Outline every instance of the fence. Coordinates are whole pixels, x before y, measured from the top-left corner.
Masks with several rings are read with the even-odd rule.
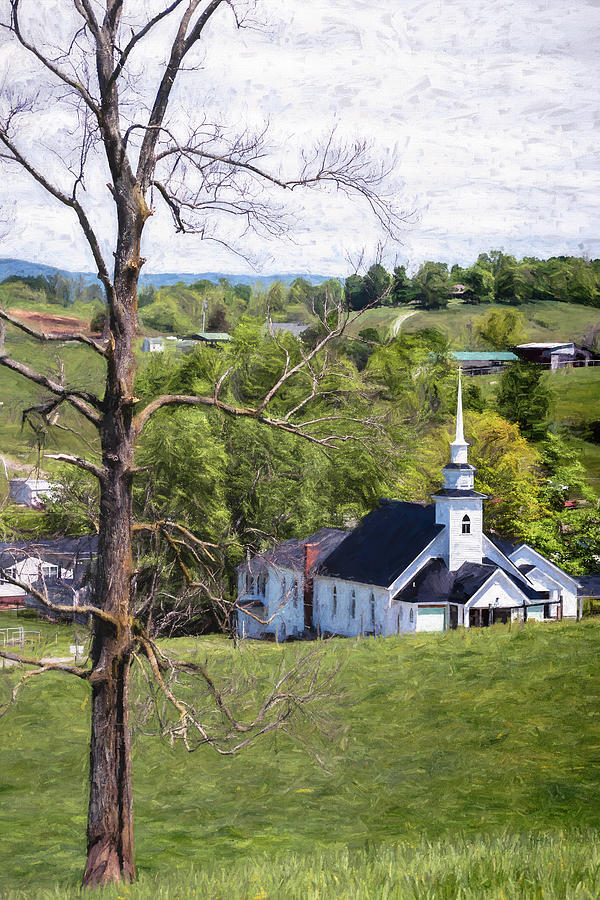
[[[568,368],[582,368],[596,366],[600,365],[600,359],[592,360],[579,360],[561,363],[557,366],[553,366],[552,363],[536,363],[535,365],[552,371],[556,371]],[[462,371],[465,376],[495,374],[501,373],[505,368],[505,366],[492,365],[483,367],[475,367],[469,368],[463,363]]]
[[[32,630],[26,630],[21,626],[0,629],[0,646],[6,647],[11,646],[24,646],[25,642],[33,644],[37,641],[38,645],[41,641],[41,632]]]

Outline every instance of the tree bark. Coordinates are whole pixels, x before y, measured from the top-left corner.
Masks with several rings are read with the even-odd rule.
[[[106,385],[100,434],[102,446],[103,474],[101,481],[99,541],[95,601],[100,607],[118,620],[118,627],[96,619],[92,649],[92,704],[87,862],[83,879],[84,886],[93,886],[135,879],[129,721],[129,677],[134,641],[131,612],[131,590],[133,571],[132,540],[132,484],[136,434],[132,419],[134,367],[134,345],[137,317],[137,285],[142,261],[139,254],[140,240],[148,209],[134,185],[117,184],[115,193],[122,198],[119,207],[119,238],[115,257],[114,300],[109,306],[110,326]]]

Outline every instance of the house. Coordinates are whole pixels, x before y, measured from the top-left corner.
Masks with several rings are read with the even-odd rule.
[[[274,322],[269,320],[267,324],[269,331],[274,335],[280,333],[288,333],[297,338],[310,327],[308,324],[293,322]]]
[[[142,352],[165,352],[165,346],[164,341],[162,337],[145,337],[144,341],[142,345]]]
[[[43,539],[28,541],[0,543],[0,608],[17,608],[25,606],[36,609],[46,615],[52,614],[33,594],[7,580],[11,578],[31,586],[41,593],[46,593],[50,602],[76,606],[84,601],[97,553],[97,535],[87,535],[77,538]]]
[[[16,503],[22,504],[28,507],[36,509],[43,509],[45,500],[51,495],[54,485],[45,479],[35,478],[12,478],[9,482],[9,496]]]
[[[238,634],[256,638],[271,633],[280,638],[314,632],[350,636],[365,634],[385,635],[423,631],[439,631],[459,627],[484,627],[497,622],[578,618],[578,582],[527,544],[514,545],[485,534],[483,527],[483,494],[474,489],[474,467],[468,463],[468,446],[463,433],[462,396],[459,376],[456,429],[449,463],[443,468],[443,486],[433,495],[431,504],[384,500],[349,533],[327,528],[303,541],[285,542],[262,556],[255,556],[238,567]]]
[[[201,331],[199,332],[190,334],[184,336],[184,340],[194,341],[200,344],[204,343],[212,346],[216,346],[219,344],[230,342],[232,339],[228,333],[222,332],[211,332]]]
[[[590,352],[575,346],[571,340],[564,342],[547,342],[537,343],[533,342],[517,345],[515,350],[520,360],[548,365],[552,370],[571,365],[587,365],[592,356]]]

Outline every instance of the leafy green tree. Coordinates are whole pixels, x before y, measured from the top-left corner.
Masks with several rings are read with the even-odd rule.
[[[142,308],[150,305],[156,301],[158,297],[158,292],[156,288],[153,284],[148,284],[143,286],[142,286],[138,292],[138,308]]]
[[[589,484],[586,471],[580,460],[577,452],[568,442],[568,434],[559,434],[549,431],[544,439],[539,445],[541,470],[545,480],[545,491],[548,503],[555,509],[562,509],[566,501],[574,499],[580,499],[593,503],[597,500]]]
[[[534,363],[516,362],[508,365],[501,377],[496,402],[498,412],[511,422],[518,423],[525,435],[533,439],[543,437],[546,432],[546,422],[550,406],[551,395],[543,377],[543,369]]]
[[[242,300],[247,304],[249,303],[251,296],[252,292],[251,285],[239,283],[234,286],[234,293],[236,297]]]
[[[392,279],[392,284],[390,294],[390,298],[392,305],[401,305],[409,303],[414,300],[416,292],[411,278],[407,275],[405,266],[401,265],[394,268]]]
[[[364,290],[368,299],[368,305],[376,305],[383,302],[389,301],[390,288],[391,284],[391,276],[380,263],[376,263],[369,268],[363,280]]]
[[[424,308],[429,309],[443,308],[448,305],[450,286],[451,284],[447,264],[428,261],[422,264],[413,279],[413,283],[415,290],[415,302]]]
[[[477,319],[474,324],[476,333],[484,344],[498,350],[507,350],[522,341],[525,327],[525,321],[521,313],[513,309],[492,309],[484,316]]]
[[[463,270],[463,275],[462,280],[477,298],[479,302],[486,302],[492,300],[494,295],[494,277],[492,272],[484,266],[476,263],[475,265]]]
[[[345,279],[345,296],[347,305],[350,310],[361,310],[368,304],[368,296],[365,287],[363,277],[357,274],[352,274]]]
[[[491,411],[478,414],[470,412],[466,415],[465,434],[471,445],[469,460],[476,468],[476,488],[489,496],[484,511],[486,527],[508,538],[522,538],[532,523],[550,515],[546,502],[539,472],[540,455],[536,448],[529,443],[517,426]]]
[[[90,331],[96,333],[102,333],[104,329],[108,313],[106,306],[104,305],[96,308],[94,311],[90,321]]]

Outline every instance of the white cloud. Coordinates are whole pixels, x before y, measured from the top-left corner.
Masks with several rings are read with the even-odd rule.
[[[424,257],[466,262],[480,251],[499,245],[518,254],[598,253],[599,165],[597,95],[600,72],[597,50],[600,27],[600,6],[597,2],[553,0],[381,0],[315,0],[307,4],[266,0],[261,6],[272,26],[266,33],[236,32],[224,15],[212,25],[202,69],[187,75],[178,95],[183,106],[196,106],[201,97],[209,114],[226,115],[228,122],[271,120],[274,136],[292,150],[337,122],[340,133],[363,134],[378,144],[382,153],[397,147],[405,208],[419,210],[418,221],[407,231],[404,246],[389,250],[416,263]],[[333,195],[311,193],[299,203],[305,222],[294,243],[270,242],[268,270],[337,273],[346,270],[345,253],[375,246],[378,232],[363,207],[337,203]],[[25,194],[17,214],[14,233],[2,246],[1,255],[18,255],[75,268],[91,267],[71,218],[14,175],[0,187],[0,202]],[[151,222],[144,244],[148,271],[243,270],[243,264],[215,245],[172,234],[168,215],[159,214]],[[92,213],[110,239],[112,216],[105,215],[107,174],[98,167],[86,185]],[[48,144],[64,122],[57,121],[49,108],[37,135],[25,135],[34,154],[45,154],[40,137]],[[30,83],[32,73],[11,50],[10,67]],[[264,241],[252,237],[249,248],[260,253]],[[0,48],[0,67],[7,64],[7,46]],[[162,55],[160,46],[148,45],[148,54]]]

